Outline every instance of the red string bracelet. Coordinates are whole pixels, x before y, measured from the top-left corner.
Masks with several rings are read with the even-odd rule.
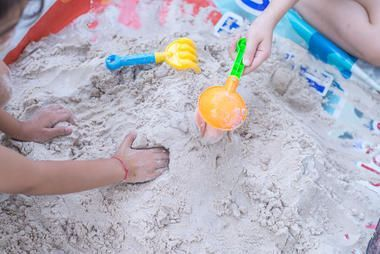
[[[116,156],[112,156],[111,158],[116,160],[119,161],[122,166],[125,173],[124,180],[123,178],[124,182],[126,180],[128,175],[128,171],[127,167],[124,162],[124,161],[119,158]]]

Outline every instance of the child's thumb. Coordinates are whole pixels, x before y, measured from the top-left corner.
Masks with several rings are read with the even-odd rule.
[[[130,149],[137,136],[137,133],[134,131],[133,131],[129,133],[125,138],[122,144],[122,145],[121,149],[125,150],[126,149]]]
[[[72,133],[72,129],[68,127],[55,127],[53,128],[47,128],[46,131],[46,138],[50,140],[51,139],[62,136],[70,135]]]

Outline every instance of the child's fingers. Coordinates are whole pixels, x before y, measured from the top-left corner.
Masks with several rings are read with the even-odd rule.
[[[168,169],[167,167],[164,167],[160,168],[156,170],[152,173],[152,178],[154,179],[158,177],[159,176]]]
[[[42,124],[44,125],[43,127],[53,128],[55,126],[59,123],[62,122],[70,122],[71,115],[67,112],[57,113],[51,112],[53,113],[49,113]]]
[[[151,148],[146,150],[148,150],[154,152],[152,153],[161,154],[169,154],[169,152],[166,148],[162,147],[158,147],[156,148]]]
[[[252,71],[256,69],[266,60],[267,60],[270,55],[271,48],[270,50],[271,44],[269,43],[263,42],[260,46],[256,53],[256,54],[251,65],[248,69],[247,72]]]
[[[245,53],[243,59],[243,64],[246,66],[250,66],[252,63],[257,51],[258,45],[259,47],[259,42],[252,38],[253,36],[248,35],[247,37],[247,41]]]
[[[241,37],[242,36],[239,35],[235,36],[231,44],[230,45],[228,52],[229,51],[230,58],[231,57],[233,60],[236,56],[236,46],[237,42]]]
[[[58,104],[51,104],[47,106],[40,109],[43,110],[53,111],[57,110],[64,109],[64,107],[62,105]]]
[[[75,119],[74,115],[71,110],[65,108],[58,110],[58,114],[61,114],[62,118],[63,116],[65,120],[63,121],[69,122],[71,124],[76,125]]]
[[[0,75],[4,75],[5,73],[5,75],[9,75],[10,71],[9,67],[2,61],[0,59]]]
[[[156,160],[156,164],[155,171],[159,169],[166,168],[168,167],[169,163],[169,159],[162,159],[160,160]]]
[[[165,152],[166,153],[162,152],[161,153],[157,153],[153,154],[153,158],[157,161],[165,161],[169,160],[169,153]]]
[[[132,145],[135,140],[137,136],[137,133],[134,131],[133,131],[129,133],[125,138],[123,142],[120,147],[121,150],[126,151],[129,149],[131,149]]]
[[[74,116],[72,112],[70,110],[66,109],[61,109],[54,114],[56,118],[55,120],[55,124],[59,123],[60,122],[68,122],[74,125],[75,125]]]
[[[256,70],[266,59],[267,58],[264,53],[260,52],[257,52],[255,58],[253,60],[252,64],[246,68],[245,67],[244,74],[247,74]]]
[[[46,128],[44,131],[44,139],[47,140],[49,140],[58,137],[70,135],[72,133],[72,129],[67,127],[56,127],[54,128]]]

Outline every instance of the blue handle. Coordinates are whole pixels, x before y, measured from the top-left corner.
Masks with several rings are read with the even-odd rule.
[[[288,19],[294,30],[299,35],[304,39],[306,43],[311,54],[317,58],[324,62],[332,65],[338,68],[342,75],[346,78],[350,78],[351,74],[351,70],[357,59],[350,55],[328,39],[320,33],[314,28],[305,21],[296,11],[291,9],[288,12],[285,17]]]
[[[143,65],[156,63],[155,55],[153,54],[142,54],[138,55],[128,55],[123,57],[116,55],[110,55],[106,60],[106,66],[109,70],[113,71],[125,66]]]

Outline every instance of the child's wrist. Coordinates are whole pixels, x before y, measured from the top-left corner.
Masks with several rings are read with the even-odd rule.
[[[26,129],[27,125],[24,122],[17,119],[3,109],[0,108],[0,113],[1,117],[0,122],[0,130],[10,137],[14,139],[22,141],[26,141],[28,132]]]
[[[17,120],[17,127],[15,132],[12,136],[12,138],[22,141],[32,141],[33,137],[32,138],[33,134],[31,131],[29,127],[29,123],[26,121],[21,121]]]
[[[291,0],[291,3],[287,3],[286,1],[283,2],[279,1],[279,3],[272,2],[266,9],[259,17],[261,17],[267,21],[273,28],[274,29],[275,27],[286,13],[292,6],[298,0]]]
[[[113,156],[112,155],[111,160],[115,162],[114,163],[118,165],[118,168],[121,168],[123,173],[122,176],[122,181],[126,181],[128,177],[128,168],[126,164],[122,159],[117,156]]]
[[[268,25],[269,28],[270,26],[273,31],[275,27],[281,18],[282,17],[277,17],[268,12],[263,12],[258,18],[259,20],[260,18],[263,25],[263,23]]]
[[[25,122],[17,120],[16,121],[12,129],[12,130],[7,133],[5,133],[13,139],[21,141],[29,141],[30,137],[29,136],[30,134],[27,129],[27,125],[26,122]]]

